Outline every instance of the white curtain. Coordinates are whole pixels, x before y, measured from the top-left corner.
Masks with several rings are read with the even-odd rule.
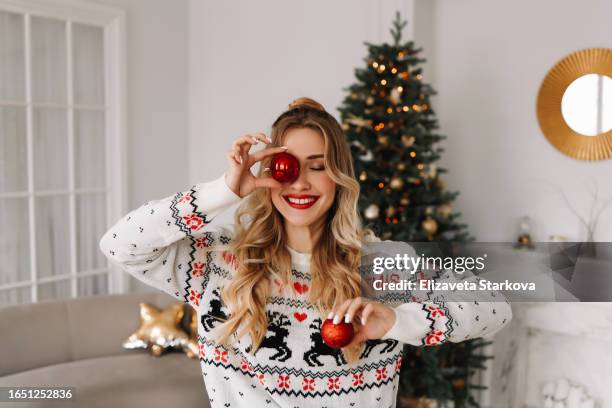
[[[32,16],[31,27],[32,151],[34,191],[47,193],[43,196],[35,195],[35,252],[37,279],[70,273],[71,256],[76,258],[77,274],[105,268],[106,262],[98,247],[98,240],[105,230],[107,197],[105,192],[70,192],[69,176],[70,162],[74,165],[74,187],[78,189],[106,188],[106,160],[104,80],[104,37],[102,28],[78,24],[72,24],[72,42],[68,41],[65,21]],[[24,16],[0,11],[0,285],[28,281],[31,275],[28,197],[14,197],[28,192],[27,127],[26,118]],[[72,297],[71,280],[38,284],[38,300]],[[108,275],[80,277],[77,281],[77,296],[108,292]],[[0,306],[31,301],[29,287],[0,290]],[[72,46],[73,119],[73,156],[70,157],[69,141],[68,48],[69,42]],[[75,200],[74,217],[76,224],[76,253],[70,254],[70,196]]]
[[[6,198],[0,200],[0,285],[20,281],[29,276],[30,269],[28,207],[26,198]],[[0,194],[11,192],[27,190],[26,112],[24,106],[13,106],[4,103],[0,108]],[[0,101],[25,102],[24,20],[22,15],[0,12]],[[15,289],[0,292],[0,305],[26,302],[30,301],[30,287]]]

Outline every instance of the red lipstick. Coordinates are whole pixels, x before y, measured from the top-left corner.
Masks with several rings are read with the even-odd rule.
[[[305,209],[309,208],[315,204],[319,197],[315,195],[301,194],[290,194],[282,196],[291,207],[298,209]]]

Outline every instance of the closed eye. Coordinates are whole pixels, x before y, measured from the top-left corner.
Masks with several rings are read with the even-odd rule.
[[[325,170],[325,167],[314,167],[310,169],[317,171],[321,171]]]

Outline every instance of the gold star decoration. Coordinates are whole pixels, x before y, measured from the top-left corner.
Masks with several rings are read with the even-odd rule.
[[[140,327],[123,343],[123,347],[127,349],[147,349],[153,355],[157,357],[161,355],[165,352],[173,348],[179,349],[183,351],[191,358],[198,356],[199,351],[197,341],[192,338],[181,326],[181,322],[184,316],[185,311],[183,303],[173,304],[162,311],[156,307],[146,303],[140,303]],[[193,318],[189,328],[193,328]]]

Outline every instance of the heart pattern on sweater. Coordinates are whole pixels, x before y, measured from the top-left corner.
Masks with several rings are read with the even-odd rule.
[[[366,342],[367,351],[358,358],[363,361],[364,370],[343,369],[346,364],[339,350],[328,347],[322,339],[319,329],[326,318],[318,318],[315,308],[307,297],[313,280],[309,268],[292,262],[290,271],[280,271],[272,276],[269,286],[273,294],[267,302],[268,326],[260,345],[263,353],[251,354],[247,362],[227,364],[229,355],[220,356],[217,360],[201,355],[200,361],[206,386],[211,392],[210,402],[216,406],[231,408],[244,405],[250,400],[265,401],[263,407],[269,407],[278,394],[280,406],[295,408],[314,397],[320,401],[317,407],[325,408],[326,402],[341,398],[349,408],[360,406],[355,401],[370,400],[362,405],[373,406],[383,405],[381,396],[394,397],[398,387],[390,382],[391,377],[386,373],[398,368],[393,359],[400,354],[397,349],[398,340],[374,341]],[[138,264],[139,268],[129,268],[130,274],[197,307],[196,314],[199,332],[197,343],[211,347],[215,336],[207,332],[229,316],[218,292],[232,276],[230,272],[237,264],[237,259],[227,252],[220,256],[202,257],[198,250],[210,246],[230,243],[234,237],[216,228],[206,228],[216,211],[227,207],[237,196],[229,191],[222,177],[217,182],[194,185],[192,189],[167,200],[152,201],[120,221],[100,244],[104,254],[113,261]],[[440,308],[430,302],[422,304],[422,311],[429,311],[433,317],[449,317],[439,324],[447,338],[458,325],[467,326],[462,337],[478,337],[492,325],[503,325],[510,319],[501,307],[474,312],[460,304],[453,308]],[[241,397],[231,403],[216,396],[216,388],[224,389],[229,387]],[[204,260],[209,273],[196,283],[191,278],[198,269],[194,266]],[[149,247],[151,242],[160,243],[151,249],[155,256],[136,257],[137,247]],[[247,356],[247,341],[237,341],[236,358]],[[301,377],[301,370],[315,368],[322,378]],[[169,244],[177,245],[182,250],[169,253],[165,250]],[[236,376],[244,376],[243,385],[228,381]],[[422,330],[435,329],[425,321]],[[370,395],[363,399],[362,390],[369,389]],[[203,234],[197,237],[192,233],[202,230]],[[115,258],[123,252],[127,259]],[[380,365],[380,372],[369,369]],[[411,296],[412,302],[420,302],[415,296]],[[419,340],[426,346],[426,337]],[[419,280],[426,278],[422,272]]]
[[[307,317],[307,313],[305,313],[295,312],[294,315],[295,318],[300,322],[304,321]]]
[[[307,284],[300,284],[299,282],[295,282],[294,285],[294,289],[298,292],[296,293],[302,294],[308,291],[309,288]]]

